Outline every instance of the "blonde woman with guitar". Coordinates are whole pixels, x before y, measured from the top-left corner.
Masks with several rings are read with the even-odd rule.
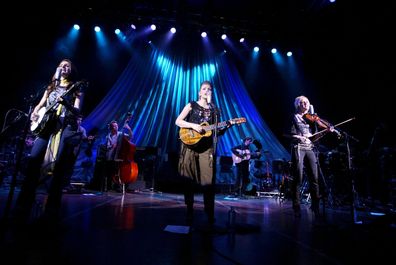
[[[215,173],[214,144],[213,135],[221,136],[232,124],[230,121],[214,124],[217,119],[217,110],[212,101],[213,89],[212,84],[208,81],[203,81],[200,86],[198,101],[192,101],[187,104],[176,119],[175,123],[180,129],[181,149],[179,158],[178,171],[183,180],[185,180],[184,200],[187,207],[187,223],[191,224],[193,218],[194,190],[198,187],[202,188],[204,203],[204,208],[210,224],[214,224],[215,188]],[[218,129],[213,133],[211,130]]]
[[[53,168],[51,181],[48,192],[48,197],[46,201],[45,210],[41,220],[52,223],[58,220],[62,194],[62,187],[69,169],[75,164],[71,158],[77,144],[71,136],[76,135],[78,129],[77,118],[80,112],[83,93],[82,89],[87,85],[86,82],[77,82],[75,78],[76,72],[71,61],[67,59],[63,59],[56,68],[51,80],[40,101],[34,109],[31,115],[31,132],[37,136],[32,147],[27,166],[26,175],[16,202],[14,217],[16,223],[24,224],[30,221],[29,218],[35,198],[37,188],[39,184],[42,173],[42,167],[45,155],[50,157]]]

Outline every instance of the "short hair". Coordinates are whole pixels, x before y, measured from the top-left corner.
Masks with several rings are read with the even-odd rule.
[[[299,95],[301,96],[296,97],[294,101],[294,106],[297,111],[299,105],[301,101],[305,99],[306,100],[307,100],[309,104],[309,99],[305,96],[303,95]]]
[[[108,125],[108,129],[111,129],[112,128],[112,124],[115,123],[119,124],[118,123],[116,120],[112,120]]]

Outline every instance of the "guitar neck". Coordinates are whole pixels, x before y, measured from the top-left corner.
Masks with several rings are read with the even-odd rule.
[[[76,82],[70,86],[71,87],[67,89],[60,97],[63,97],[67,95],[72,92],[74,92],[74,90],[84,82],[80,81],[77,81],[79,82]],[[48,111],[55,107],[55,106],[59,104],[60,103],[56,101],[54,102],[50,105],[47,108],[46,106],[46,111]]]
[[[216,125],[216,124],[209,125],[205,126],[203,126],[203,129],[206,131],[212,130],[216,128],[217,127],[225,127],[227,124],[227,122],[226,121],[222,121],[224,122],[217,123],[217,126]]]

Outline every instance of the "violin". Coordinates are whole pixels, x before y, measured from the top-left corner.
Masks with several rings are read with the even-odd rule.
[[[333,125],[327,121],[321,118],[316,114],[311,114],[307,113],[303,115],[304,120],[308,122],[308,123],[312,123],[316,124],[319,128],[324,129],[321,131],[317,133],[320,134],[318,133],[322,134],[324,132],[332,132],[336,133],[338,138],[341,138],[341,133],[335,129]]]
[[[308,122],[309,123],[314,123],[320,127],[322,129],[331,129],[329,128],[333,127],[330,123],[322,119],[316,114],[311,114],[307,113],[303,115],[304,120]]]

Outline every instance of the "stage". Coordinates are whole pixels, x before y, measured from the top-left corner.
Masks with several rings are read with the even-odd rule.
[[[167,193],[150,189],[124,193],[90,191],[82,188],[80,193],[72,194],[64,193],[61,224],[55,227],[28,226],[19,231],[12,230],[13,225],[7,222],[2,226],[1,257],[1,264],[198,264],[316,264],[363,264],[370,260],[378,264],[394,258],[395,232],[395,223],[394,214],[388,209],[377,209],[387,213],[383,217],[369,214],[376,207],[367,205],[357,210],[355,221],[352,217],[350,205],[326,206],[321,208],[322,218],[316,218],[310,210],[308,202],[303,204],[302,214],[301,218],[295,218],[289,199],[276,196],[246,196],[242,198],[218,193],[216,196],[215,225],[208,224],[203,208],[202,195],[198,194],[196,200],[193,225],[188,226],[185,221],[185,209],[182,195],[177,193]],[[37,199],[34,215],[40,214],[46,193],[39,193]],[[2,212],[10,190],[3,187],[0,193]],[[236,210],[235,220],[230,222],[229,212],[232,207]]]

